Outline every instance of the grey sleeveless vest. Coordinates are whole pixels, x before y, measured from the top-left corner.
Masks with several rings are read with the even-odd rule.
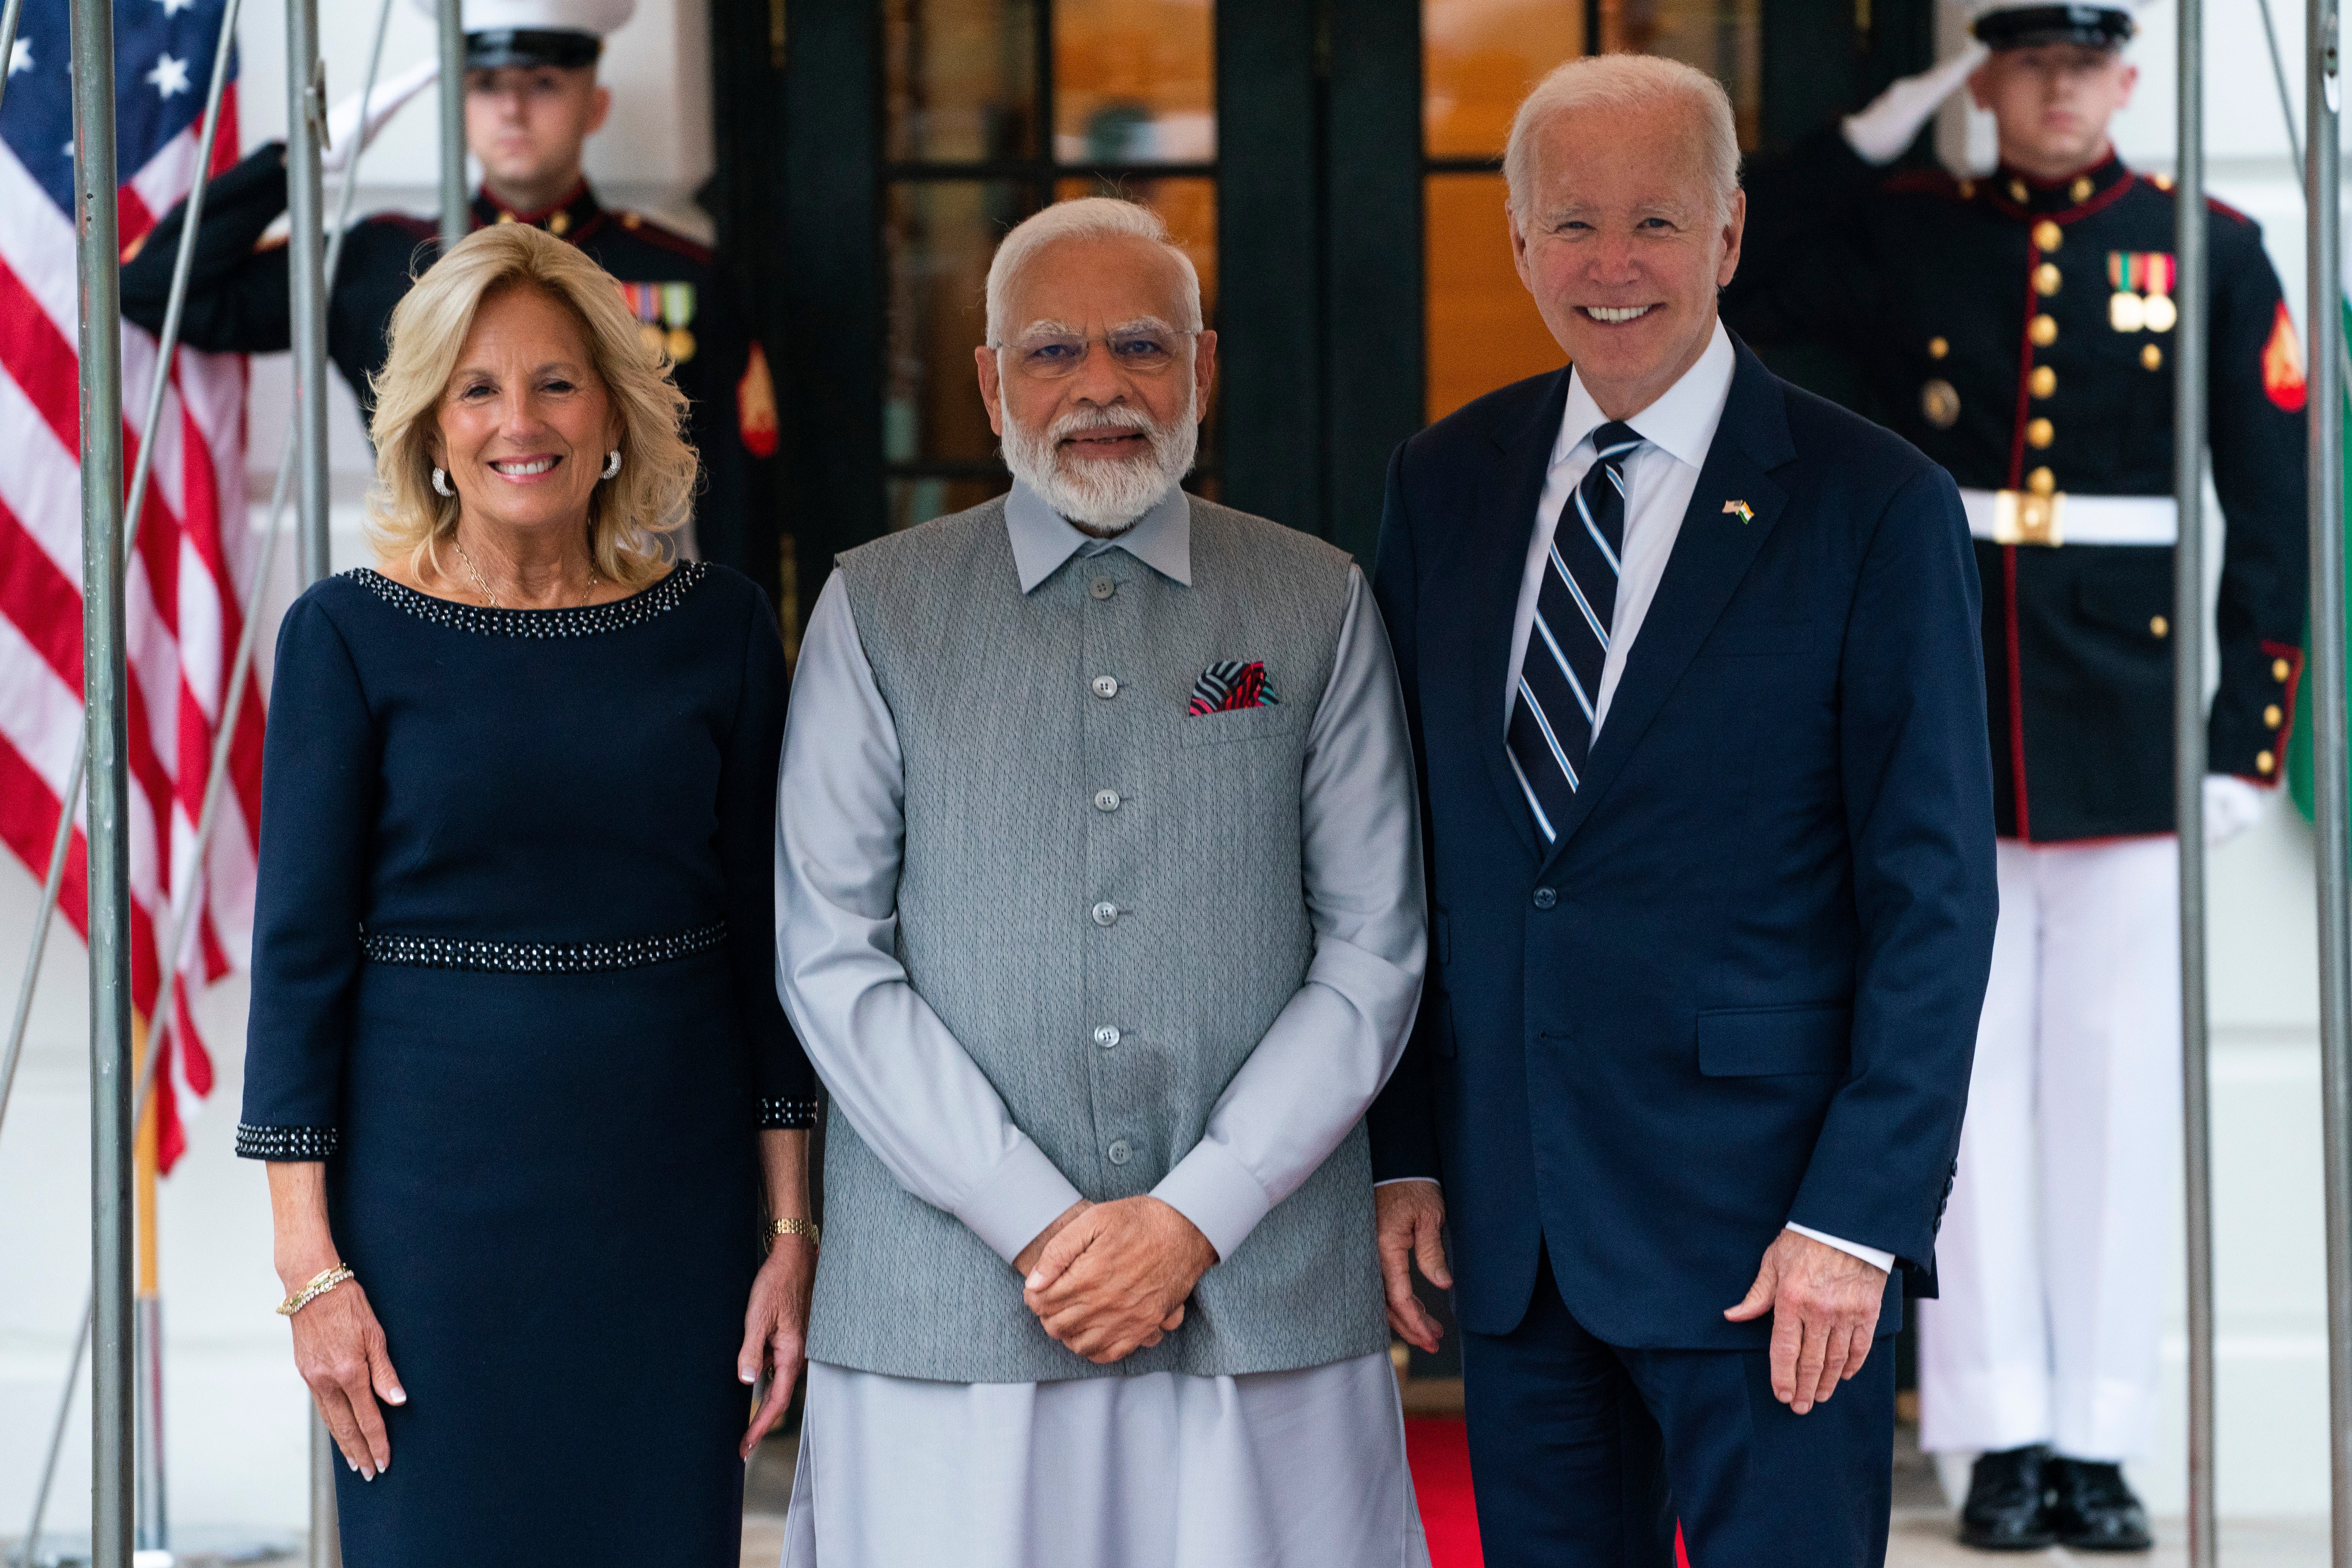
[[[1000,500],[862,546],[836,558],[866,657],[895,722],[905,767],[905,832],[897,951],[913,984],[986,1075],[1020,1126],[1082,1193],[1096,1202],[1147,1194],[1199,1142],[1217,1099],[1307,973],[1313,934],[1302,891],[1299,794],[1307,730],[1331,673],[1348,599],[1349,557],[1302,533],[1194,499],[1190,510],[1192,586],[1172,582],[1122,551],[1076,556],[1023,595]],[[821,1362],[892,1375],[957,1382],[1026,1382],[1171,1371],[1208,1376],[1307,1367],[1380,1351],[1388,1341],[1375,1255],[1369,1154],[1362,1127],[1199,1284],[1182,1326],[1158,1346],[1098,1368],[1052,1342],[1023,1303],[1018,1278],[960,1221],[907,1193],[836,1111],[826,1123],[825,1241],[816,1280],[809,1355]],[[1221,660],[1263,661],[1277,704],[1193,718],[1186,710],[1198,677]],[[1118,1029],[1115,1047],[1096,1043],[1102,1025]]]

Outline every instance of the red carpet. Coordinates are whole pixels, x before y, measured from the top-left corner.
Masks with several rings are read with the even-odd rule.
[[[1405,1420],[1408,1457],[1433,1568],[1483,1568],[1483,1557],[1475,1513],[1465,1423],[1460,1418],[1409,1417]],[[1676,1542],[1676,1568],[1690,1568],[1678,1530]]]

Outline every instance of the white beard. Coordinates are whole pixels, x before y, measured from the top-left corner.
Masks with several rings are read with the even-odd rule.
[[[1006,406],[1003,455],[1009,469],[1067,521],[1097,537],[1113,537],[1134,525],[1192,470],[1197,452],[1198,426],[1183,416],[1170,427],[1158,426],[1143,410],[1115,405],[1093,412],[1064,414],[1041,433],[1024,428]],[[1147,432],[1151,447],[1148,453],[1119,459],[1066,459],[1060,443],[1076,434],[1106,427]]]

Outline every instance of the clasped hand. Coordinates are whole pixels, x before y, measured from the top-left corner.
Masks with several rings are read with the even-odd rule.
[[[1163,1200],[1144,1196],[1093,1205],[1082,1201],[1067,1210],[1013,1260],[1024,1276],[1024,1301],[1054,1340],[1096,1364],[1108,1364],[1159,1343],[1183,1321],[1186,1301],[1202,1274],[1218,1260],[1213,1248],[1200,1230]]]

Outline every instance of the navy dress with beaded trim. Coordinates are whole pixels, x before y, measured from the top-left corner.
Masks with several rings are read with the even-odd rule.
[[[253,992],[239,1153],[264,1160],[324,1160],[335,1241],[372,1300],[409,1404],[385,1412],[394,1461],[373,1482],[339,1471],[343,1555],[352,1568],[738,1563],[746,1393],[734,1375],[749,1288],[761,1256],[756,1129],[812,1124],[815,1079],[782,1013],[772,979],[772,819],[786,691],[783,651],[764,597],[732,571],[684,562],[653,587],[609,605],[550,611],[485,610],[425,595],[365,569],[320,582],[291,606],[280,632],[265,755]]]

